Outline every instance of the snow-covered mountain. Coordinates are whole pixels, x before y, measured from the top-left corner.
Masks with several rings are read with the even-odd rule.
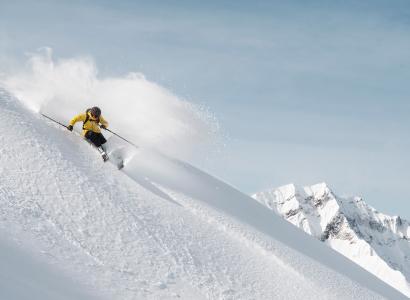
[[[381,213],[368,205],[359,197],[343,198],[336,196],[325,183],[315,185],[303,188],[299,188],[292,184],[258,193],[252,196],[257,200],[291,223],[308,233],[350,259],[376,276],[410,297],[410,230],[409,223],[398,216],[389,216]]]
[[[48,268],[69,278],[85,291],[81,295],[91,294],[98,298],[126,299],[407,299],[404,295],[349,260],[293,226],[250,197],[223,182],[185,162],[142,147],[138,149],[122,149],[126,159],[126,166],[120,172],[111,164],[104,163],[96,152],[78,136],[28,110],[5,91],[0,88],[0,239],[5,235],[31,255],[46,263]],[[18,273],[5,289],[0,289],[0,299],[33,300],[27,287],[40,291],[37,295],[47,295],[47,286],[38,282],[35,277],[46,277],[41,268],[34,268],[33,275],[19,277]],[[12,268],[21,269],[24,261],[11,258],[5,268],[0,268],[0,278],[7,278]],[[54,286],[52,295],[37,299],[72,299],[65,289]],[[117,150],[120,145],[113,136],[107,136],[111,150]],[[4,257],[4,248],[0,246],[0,257]]]

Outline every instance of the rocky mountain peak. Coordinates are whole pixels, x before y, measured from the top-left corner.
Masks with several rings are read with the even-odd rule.
[[[361,197],[338,197],[325,182],[301,188],[293,184],[286,185],[276,189],[272,189],[253,195],[256,200],[264,204],[288,221],[357,263],[361,266],[388,283],[405,291],[410,295],[410,227],[408,222],[399,216],[390,216],[381,213],[367,204]]]

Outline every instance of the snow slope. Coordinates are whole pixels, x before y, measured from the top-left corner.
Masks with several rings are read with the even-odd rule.
[[[377,211],[365,203],[362,198],[358,197],[343,198],[336,196],[325,183],[315,185],[303,188],[298,188],[292,184],[254,194],[254,198],[268,207],[291,223],[318,239],[322,241],[335,250],[344,255],[395,288],[410,297],[410,287],[409,283],[410,273],[410,244],[408,239],[410,232],[409,223],[397,216],[391,217]]]
[[[47,267],[44,261],[40,261],[21,249],[11,241],[2,236],[0,243],[0,274],[0,299],[8,300],[21,299],[42,300],[46,299],[65,300],[75,299],[80,300],[93,299],[97,299],[89,293],[84,292],[79,282],[74,282],[68,277]]]
[[[128,151],[127,164],[121,172],[110,164],[104,164],[92,148],[76,136],[28,111],[3,90],[0,93],[0,230],[7,233],[37,256],[43,257],[57,270],[84,284],[88,291],[112,299],[381,299],[406,299],[403,295],[347,259],[291,225],[251,198],[217,179],[184,162],[144,149]]]

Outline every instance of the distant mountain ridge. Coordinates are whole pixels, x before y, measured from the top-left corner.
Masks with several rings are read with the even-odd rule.
[[[301,188],[291,184],[257,193],[253,195],[255,199],[291,223],[330,246],[379,278],[400,291],[410,297],[410,223],[397,216],[389,216],[379,212],[364,202],[362,198],[358,197],[343,198],[336,196],[325,182],[311,186]]]

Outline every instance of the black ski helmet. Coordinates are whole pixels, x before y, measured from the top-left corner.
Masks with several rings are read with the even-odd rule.
[[[96,117],[100,117],[101,113],[101,109],[98,107],[92,107],[90,111],[91,114]]]

